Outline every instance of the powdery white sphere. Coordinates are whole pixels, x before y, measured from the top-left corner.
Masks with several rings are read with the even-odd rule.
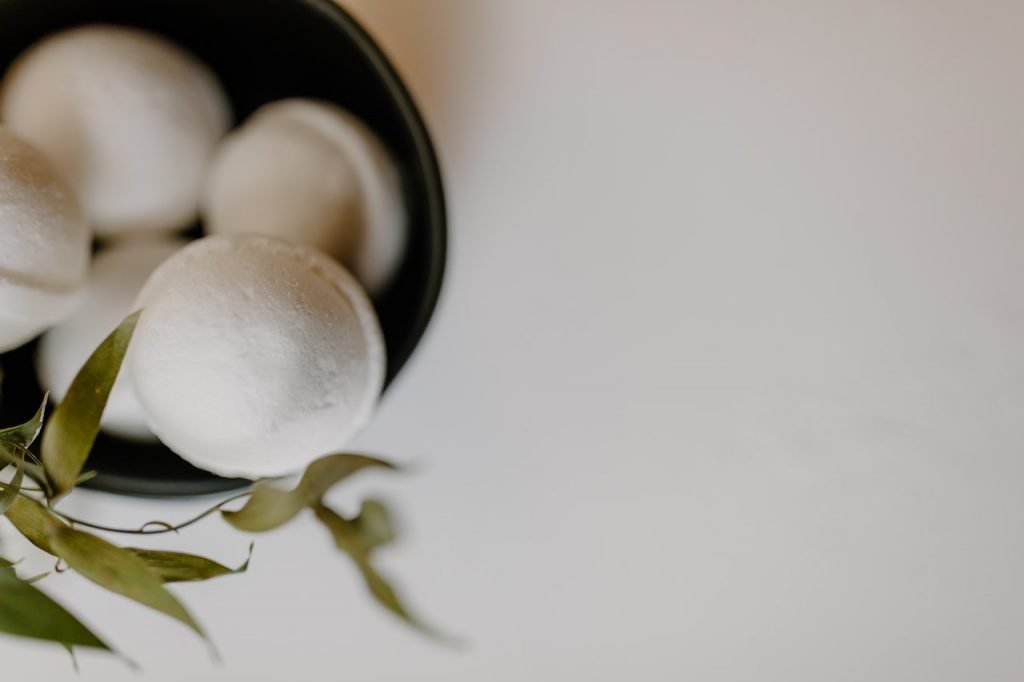
[[[118,26],[94,25],[64,31],[44,39],[21,56],[5,77],[0,95],[0,115],[5,124],[41,148],[76,190],[91,224],[100,236],[114,236],[130,232],[178,230],[197,219],[202,180],[212,152],[230,125],[229,105],[213,72],[188,53],[163,38],[141,31]]]
[[[86,277],[89,262],[91,237],[82,213],[72,191],[56,173],[42,153],[7,129],[0,127],[0,351],[7,351],[23,344],[57,321],[69,311],[76,293]]]
[[[381,142],[361,121],[337,106],[313,100],[289,99],[266,105],[221,145],[211,165],[202,205],[207,230],[213,234],[256,233],[314,246],[342,261],[374,296],[384,291],[398,269],[405,250],[407,221],[398,171]]]
[[[252,478],[284,475],[300,470],[315,459],[343,448],[352,435],[369,421],[383,386],[386,359],[383,339],[373,307],[357,282],[334,260],[314,249],[260,236],[212,236],[192,243],[159,267],[141,292],[136,305],[144,309],[128,357],[134,385],[152,431],[171,449],[196,466],[221,475]]]
[[[176,239],[157,239],[119,242],[99,254],[94,261],[92,270],[75,310],[70,317],[47,333],[41,340],[36,357],[38,375],[42,385],[58,403],[62,400],[78,372],[96,348],[134,309],[135,299],[154,270],[188,242]],[[103,429],[115,435],[136,440],[156,440],[147,426],[145,416],[135,394],[128,371],[122,371],[110,394],[102,420]]]

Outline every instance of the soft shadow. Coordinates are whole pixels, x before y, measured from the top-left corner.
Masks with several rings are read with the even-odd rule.
[[[474,36],[480,35],[479,22],[486,20],[486,3],[468,0],[340,0],[340,4],[354,15],[383,47],[397,68],[419,104],[430,127],[442,137],[451,140],[451,133],[458,130],[461,120],[460,104],[465,101],[468,83],[458,82],[465,69],[459,68],[464,59],[472,59]]]

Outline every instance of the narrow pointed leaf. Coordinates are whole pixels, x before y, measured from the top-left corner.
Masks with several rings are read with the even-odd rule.
[[[203,581],[227,575],[243,573],[247,570],[251,557],[253,545],[249,547],[249,557],[238,569],[232,569],[212,560],[203,557],[185,553],[157,551],[151,550],[127,548],[134,554],[143,560],[154,572],[158,574],[164,583]]]
[[[35,442],[42,428],[45,414],[46,397],[33,418],[24,424],[9,428],[0,430],[0,472],[8,465],[16,465],[29,446]],[[47,484],[45,473],[41,467],[29,461],[25,461],[23,466],[25,474],[45,488]]]
[[[22,496],[17,496],[7,511],[6,517],[25,538],[38,548],[47,553],[56,556],[55,552],[51,545],[50,539],[64,523],[39,503],[35,501]]]
[[[0,429],[0,441],[10,445],[19,446],[26,448],[32,445],[38,437],[42,429],[45,413],[46,397],[32,419],[25,423],[20,425],[4,429]]]
[[[145,561],[130,550],[118,547],[98,537],[71,528],[38,502],[19,496],[8,511],[7,517],[21,534],[40,549],[62,560],[73,570],[107,590],[120,594],[178,620],[205,637],[200,627],[178,600],[163,587],[164,581]]]
[[[73,670],[76,674],[80,674],[80,668],[78,659],[75,651],[72,645],[65,643],[61,643],[67,652],[71,660]]]
[[[61,525],[50,540],[54,554],[64,560],[71,569],[104,588],[161,612],[183,623],[205,638],[201,628],[180,602],[163,587],[163,580],[144,560],[129,550],[118,547],[96,536]]]
[[[258,483],[246,504],[237,512],[223,512],[224,518],[232,525],[240,530],[248,532],[263,532],[275,529],[291,521],[305,508],[318,504],[323,497],[334,485],[363,470],[375,468],[394,470],[394,466],[381,460],[361,455],[339,454],[326,457],[314,462],[309,466],[296,487],[289,491],[283,490],[266,481]]]
[[[13,635],[55,642],[67,647],[78,646],[110,651],[109,647],[77,619],[43,592],[18,578],[10,568],[0,568],[0,632]]]
[[[14,476],[9,483],[4,485],[0,492],[0,516],[5,515],[7,511],[19,495],[25,474],[25,468],[24,449],[17,463],[17,468]]]
[[[24,450],[22,446],[16,446],[4,442],[0,442],[0,472],[8,465],[17,465],[22,458],[22,454],[31,455],[28,451]],[[44,471],[42,467],[26,459],[22,465],[25,474],[39,485],[44,490],[49,490],[49,484]]]
[[[42,462],[56,494],[63,494],[74,487],[99,432],[100,420],[112,387],[118,375],[140,314],[136,312],[125,320],[96,350],[77,375],[64,399],[54,412],[44,431],[42,450]]]
[[[360,512],[354,523],[359,534],[367,545],[372,549],[393,543],[397,536],[389,510],[382,502],[375,500],[367,500],[363,504]]]
[[[317,505],[314,509],[316,516],[331,534],[337,547],[351,558],[361,573],[370,593],[379,604],[410,625],[430,636],[441,639],[445,637],[413,616],[401,600],[394,588],[373,567],[370,560],[373,548],[372,541],[362,536],[356,524],[352,521],[346,519],[324,505]]]

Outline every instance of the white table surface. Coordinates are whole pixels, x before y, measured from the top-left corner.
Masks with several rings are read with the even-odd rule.
[[[1018,681],[1024,677],[1024,267],[1024,40],[1024,3],[1010,1],[360,0],[351,4],[394,55],[426,110],[443,155],[452,210],[452,260],[444,299],[429,336],[359,445],[416,462],[415,474],[369,479],[349,492],[384,493],[401,511],[407,538],[384,562],[422,613],[471,642],[466,651],[452,651],[415,636],[371,605],[350,568],[311,520],[259,541],[248,576],[177,589],[218,644],[225,663],[214,665],[187,630],[68,575],[48,580],[51,590],[146,668],[146,679],[509,682]],[[4,679],[75,679],[61,651],[0,639]],[[139,503],[85,494],[71,508],[100,520],[184,518],[197,504]],[[238,562],[248,541],[211,520],[172,544]],[[83,654],[81,680],[139,679],[118,662]]]

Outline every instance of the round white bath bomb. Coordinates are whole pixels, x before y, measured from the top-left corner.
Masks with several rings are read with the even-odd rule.
[[[76,191],[92,226],[100,236],[115,236],[131,232],[173,231],[189,225],[197,219],[202,180],[214,148],[230,126],[229,106],[214,73],[187,52],[164,39],[142,31],[117,26],[95,25],[65,31],[44,39],[21,56],[5,77],[0,94],[0,116],[6,125],[41,148]]]
[[[337,106],[313,100],[289,99],[266,105],[220,146],[212,163],[204,193],[203,212],[207,230],[213,234],[256,233],[316,247],[341,260],[373,296],[382,293],[392,279],[405,252],[406,216],[398,170],[380,141],[361,121]]]
[[[92,270],[74,312],[63,322],[45,334],[40,343],[36,358],[38,375],[42,385],[58,403],[62,400],[79,370],[99,345],[134,309],[135,299],[154,270],[188,242],[176,239],[120,241],[99,254],[94,261]],[[146,423],[145,415],[135,396],[129,372],[123,370],[111,391],[102,420],[102,427],[112,434],[134,440],[155,440]]]
[[[23,344],[63,317],[70,309],[76,293],[85,279],[89,265],[91,236],[73,192],[57,174],[41,152],[5,128],[0,127],[0,351],[7,351]]]
[[[314,249],[262,236],[213,236],[191,243],[159,267],[142,291],[136,304],[143,309],[128,358],[134,385],[152,431],[171,449],[196,466],[221,475],[254,478],[294,473],[319,457],[339,450],[370,419],[383,386],[386,359],[383,339],[373,307],[357,282],[334,260]]]

